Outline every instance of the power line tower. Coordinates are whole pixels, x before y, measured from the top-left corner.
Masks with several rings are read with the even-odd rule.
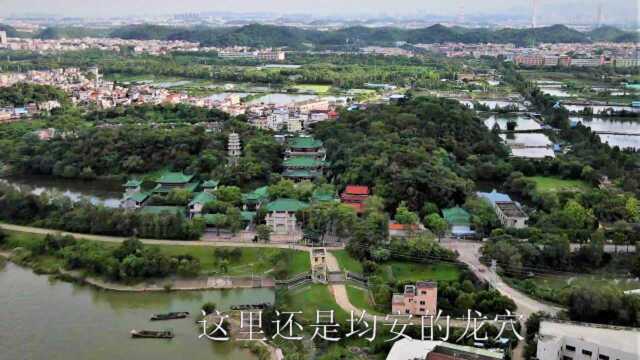
[[[596,18],[596,27],[598,28],[602,26],[604,21],[603,9],[603,5],[602,2],[599,2],[597,7]]]
[[[465,17],[464,2],[461,2],[459,5],[457,19],[456,18],[456,23],[459,25],[463,25],[465,21]]]

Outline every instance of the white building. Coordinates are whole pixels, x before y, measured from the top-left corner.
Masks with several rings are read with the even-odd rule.
[[[506,202],[495,202],[495,208],[496,214],[503,226],[516,229],[527,228],[527,223],[528,217],[516,203],[512,201]]]
[[[640,360],[640,329],[595,324],[568,322],[552,320],[543,320],[540,324],[536,357],[540,360]]]
[[[5,31],[0,31],[0,45],[4,45],[3,46],[8,44],[7,35]]]

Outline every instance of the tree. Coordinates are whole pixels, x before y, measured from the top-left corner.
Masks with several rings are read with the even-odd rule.
[[[417,214],[413,212],[409,211],[404,201],[402,201],[398,207],[396,211],[395,218],[396,222],[400,224],[409,225],[417,224],[419,222],[419,218]]]
[[[271,228],[267,225],[263,224],[256,226],[256,232],[258,240],[266,243],[270,241],[271,232],[272,232]]]
[[[269,198],[273,200],[280,198],[297,198],[298,194],[296,190],[296,186],[294,182],[290,180],[286,179],[282,179],[277,183],[273,185],[269,186],[268,190]]]
[[[216,232],[219,237],[220,234],[220,229],[224,227],[227,223],[227,219],[226,215],[222,214],[213,214],[212,216],[212,220],[213,224],[216,228]]]
[[[473,294],[465,293],[461,293],[457,298],[455,301],[455,306],[458,311],[467,312],[467,310],[473,310],[474,305],[475,303],[475,299]]]
[[[640,206],[637,199],[633,196],[630,196],[627,200],[625,206],[625,207],[629,221],[634,222],[640,222]]]
[[[425,224],[438,238],[439,243],[441,238],[444,234],[448,228],[448,224],[446,220],[442,218],[439,214],[435,213],[425,216]]]
[[[241,212],[238,208],[234,207],[228,207],[226,213],[226,225],[231,232],[234,236],[242,227],[242,221]]]
[[[218,200],[224,202],[231,204],[235,206],[240,206],[242,199],[242,194],[241,189],[235,186],[219,186],[215,194]]]

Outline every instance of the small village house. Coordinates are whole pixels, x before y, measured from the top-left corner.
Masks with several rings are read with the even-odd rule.
[[[429,314],[434,315],[437,311],[437,285],[435,282],[427,281],[421,281],[416,283],[416,285],[406,285],[402,294],[397,293],[393,294],[392,301],[392,314],[408,314],[421,316]]]
[[[502,225],[506,227],[517,228],[519,229],[527,227],[528,217],[521,208],[519,204],[515,202],[506,194],[500,193],[495,190],[490,193],[478,192],[477,196],[489,202],[493,208]]]

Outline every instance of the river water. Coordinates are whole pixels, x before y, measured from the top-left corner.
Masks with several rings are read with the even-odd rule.
[[[149,322],[149,316],[154,313],[173,311],[188,311],[195,315],[205,302],[212,301],[225,311],[231,304],[246,304],[266,302],[274,302],[275,296],[271,289],[252,289],[213,291],[138,293],[105,291],[86,286],[53,280],[46,276],[36,275],[31,270],[9,263],[0,272],[0,360],[57,360],[80,359],[104,360],[125,359],[148,360],[175,359],[190,359],[250,360],[256,357],[232,343],[216,343],[199,337],[199,329],[193,318],[158,322]],[[129,333],[133,329],[173,329],[176,338],[170,340],[148,339],[131,339]]]
[[[1,182],[10,184],[38,195],[44,193],[54,196],[63,196],[68,198],[75,202],[85,199],[96,205],[103,205],[107,207],[119,207],[122,199],[124,189],[119,181],[109,180],[94,180],[90,181],[62,179],[46,176],[13,176],[0,179]]]
[[[580,121],[585,126],[589,127],[596,132],[602,131],[607,132],[614,132],[623,134],[627,133],[636,135],[615,135],[603,134],[599,135],[602,141],[607,143],[611,146],[617,146],[621,148],[632,148],[640,151],[640,136],[636,136],[640,133],[640,121],[635,119],[584,117],[576,116],[569,119],[573,121]]]

